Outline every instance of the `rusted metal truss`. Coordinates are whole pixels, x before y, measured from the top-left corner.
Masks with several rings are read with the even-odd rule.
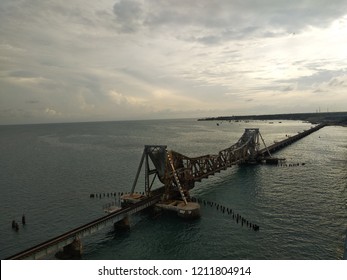
[[[167,151],[167,146],[145,146],[135,180],[133,185],[132,192],[134,192],[138,177],[144,162],[145,162],[145,192],[149,196],[154,181],[157,177],[165,187],[165,195],[167,200],[176,195],[180,195],[185,202],[189,195],[189,190],[193,188],[196,182],[215,174],[217,172],[224,170],[233,165],[252,161],[256,160],[260,146],[259,141],[260,131],[256,128],[246,129],[240,139],[233,145],[221,151],[215,155],[207,155],[196,157],[189,157],[173,151]],[[149,161],[150,159],[154,168],[150,167]]]
[[[194,187],[194,183],[215,174],[217,172],[224,170],[233,165],[255,160],[259,149],[259,129],[246,129],[244,133],[237,143],[228,148],[221,150],[217,155],[208,155],[196,157],[188,157],[179,153],[172,151],[172,159],[182,185],[184,185],[186,189],[190,189]]]

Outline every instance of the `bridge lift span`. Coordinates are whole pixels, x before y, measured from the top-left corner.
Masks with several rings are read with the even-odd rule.
[[[145,195],[150,196],[154,183],[157,178],[164,187],[164,193],[161,201],[165,202],[179,199],[186,205],[190,201],[189,190],[195,187],[195,182],[199,182],[203,179],[234,165],[244,163],[257,161],[260,144],[260,138],[266,147],[265,143],[260,133],[258,128],[247,128],[237,142],[231,146],[221,151],[214,155],[207,155],[196,157],[190,157],[171,150],[167,150],[167,146],[161,145],[145,145],[143,152],[131,191],[130,197],[134,193],[141,170],[144,164],[145,172]]]

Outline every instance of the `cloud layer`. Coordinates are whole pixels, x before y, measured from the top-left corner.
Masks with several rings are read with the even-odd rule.
[[[347,84],[347,2],[338,0],[264,1],[250,0],[200,1],[128,0],[74,1],[4,0],[0,3],[0,111],[0,123],[21,123],[108,120],[184,117],[196,117],[216,115],[310,112],[322,108],[332,111],[345,111],[347,104],[346,88]]]

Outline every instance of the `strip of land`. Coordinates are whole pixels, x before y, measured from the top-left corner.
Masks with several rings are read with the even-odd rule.
[[[347,126],[347,112],[325,112],[323,113],[302,113],[282,114],[260,115],[223,116],[214,117],[210,117],[198,119],[198,121],[231,121],[252,120],[300,120],[309,122],[314,124],[323,123],[327,125],[336,125]]]

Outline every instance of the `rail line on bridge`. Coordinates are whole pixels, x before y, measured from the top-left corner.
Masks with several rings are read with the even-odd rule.
[[[275,143],[271,145],[266,148],[259,150],[258,157],[262,157],[266,156],[269,152],[273,153],[297,141],[322,128],[326,126],[327,125],[323,123],[304,131],[293,136],[288,137],[288,138],[281,141]]]

